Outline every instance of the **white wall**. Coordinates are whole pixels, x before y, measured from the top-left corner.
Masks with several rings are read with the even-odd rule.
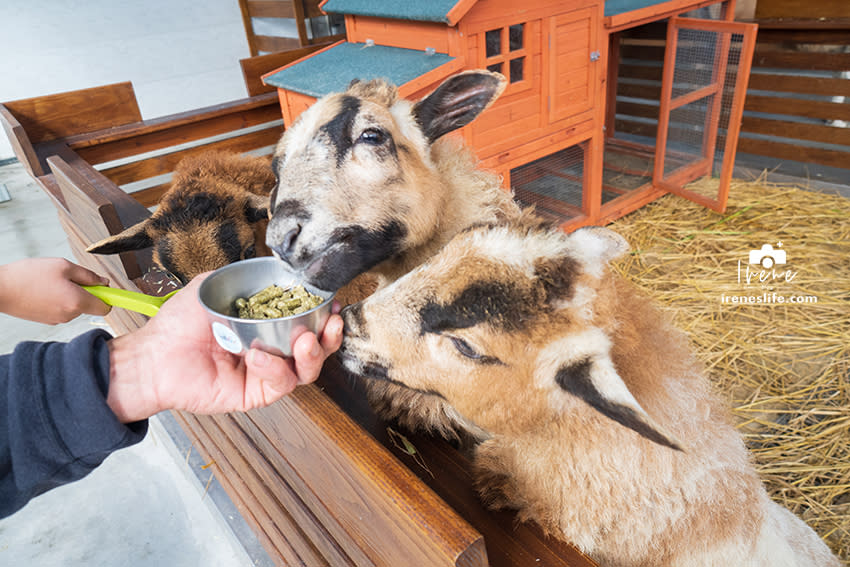
[[[237,99],[247,97],[238,60],[250,55],[237,0],[86,0],[80,3],[67,0],[5,1],[0,11],[0,102],[132,80],[143,117],[147,119]],[[13,153],[5,135],[0,132],[0,159],[12,157]]]

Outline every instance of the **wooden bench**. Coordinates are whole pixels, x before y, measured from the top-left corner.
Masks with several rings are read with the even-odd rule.
[[[271,407],[242,414],[200,416],[175,411],[176,418],[199,451],[213,466],[216,476],[274,561],[279,565],[434,566],[591,566],[593,562],[571,547],[544,536],[536,525],[517,522],[513,513],[485,511],[473,489],[468,454],[439,439],[405,433],[416,454],[372,414],[362,392],[331,357],[316,385],[304,386]],[[153,120],[141,120],[131,83],[119,84],[1,104],[0,118],[19,159],[51,198],[78,262],[109,277],[114,286],[151,293],[157,292],[145,276],[152,264],[149,251],[99,257],[84,252],[89,244],[144,219],[167,185],[166,176],[183,157],[215,147],[243,151],[263,149],[276,142],[282,130],[277,94],[261,93],[241,100]],[[116,333],[128,333],[144,324],[146,317],[115,308],[106,318]],[[242,68],[252,76],[256,61]]]

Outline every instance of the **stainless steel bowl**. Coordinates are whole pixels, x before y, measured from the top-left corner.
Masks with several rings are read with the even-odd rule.
[[[284,263],[273,257],[259,257],[230,264],[213,272],[201,284],[198,290],[199,300],[208,312],[214,336],[221,347],[237,354],[254,347],[276,355],[292,356],[291,344],[305,331],[320,332],[331,313],[332,300],[335,293],[318,289],[300,282]],[[285,287],[301,284],[309,291],[326,299],[320,305],[304,313],[282,318],[261,320],[243,319],[236,317],[234,302],[238,297],[248,297],[273,284]]]

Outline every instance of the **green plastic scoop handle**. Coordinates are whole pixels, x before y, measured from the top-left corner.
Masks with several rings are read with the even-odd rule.
[[[152,317],[156,315],[163,303],[180,290],[175,290],[164,296],[153,296],[137,292],[105,286],[80,286],[87,291],[109,305],[130,310]]]

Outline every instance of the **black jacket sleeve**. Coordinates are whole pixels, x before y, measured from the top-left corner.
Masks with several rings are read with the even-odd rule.
[[[0,357],[0,517],[8,516],[22,507],[32,498],[55,487],[80,479],[96,468],[111,452],[141,442],[147,431],[147,420],[127,425],[120,423],[106,403],[109,380],[109,358],[107,345],[110,335],[103,330],[92,330],[67,343],[26,342],[19,344],[11,354]]]

